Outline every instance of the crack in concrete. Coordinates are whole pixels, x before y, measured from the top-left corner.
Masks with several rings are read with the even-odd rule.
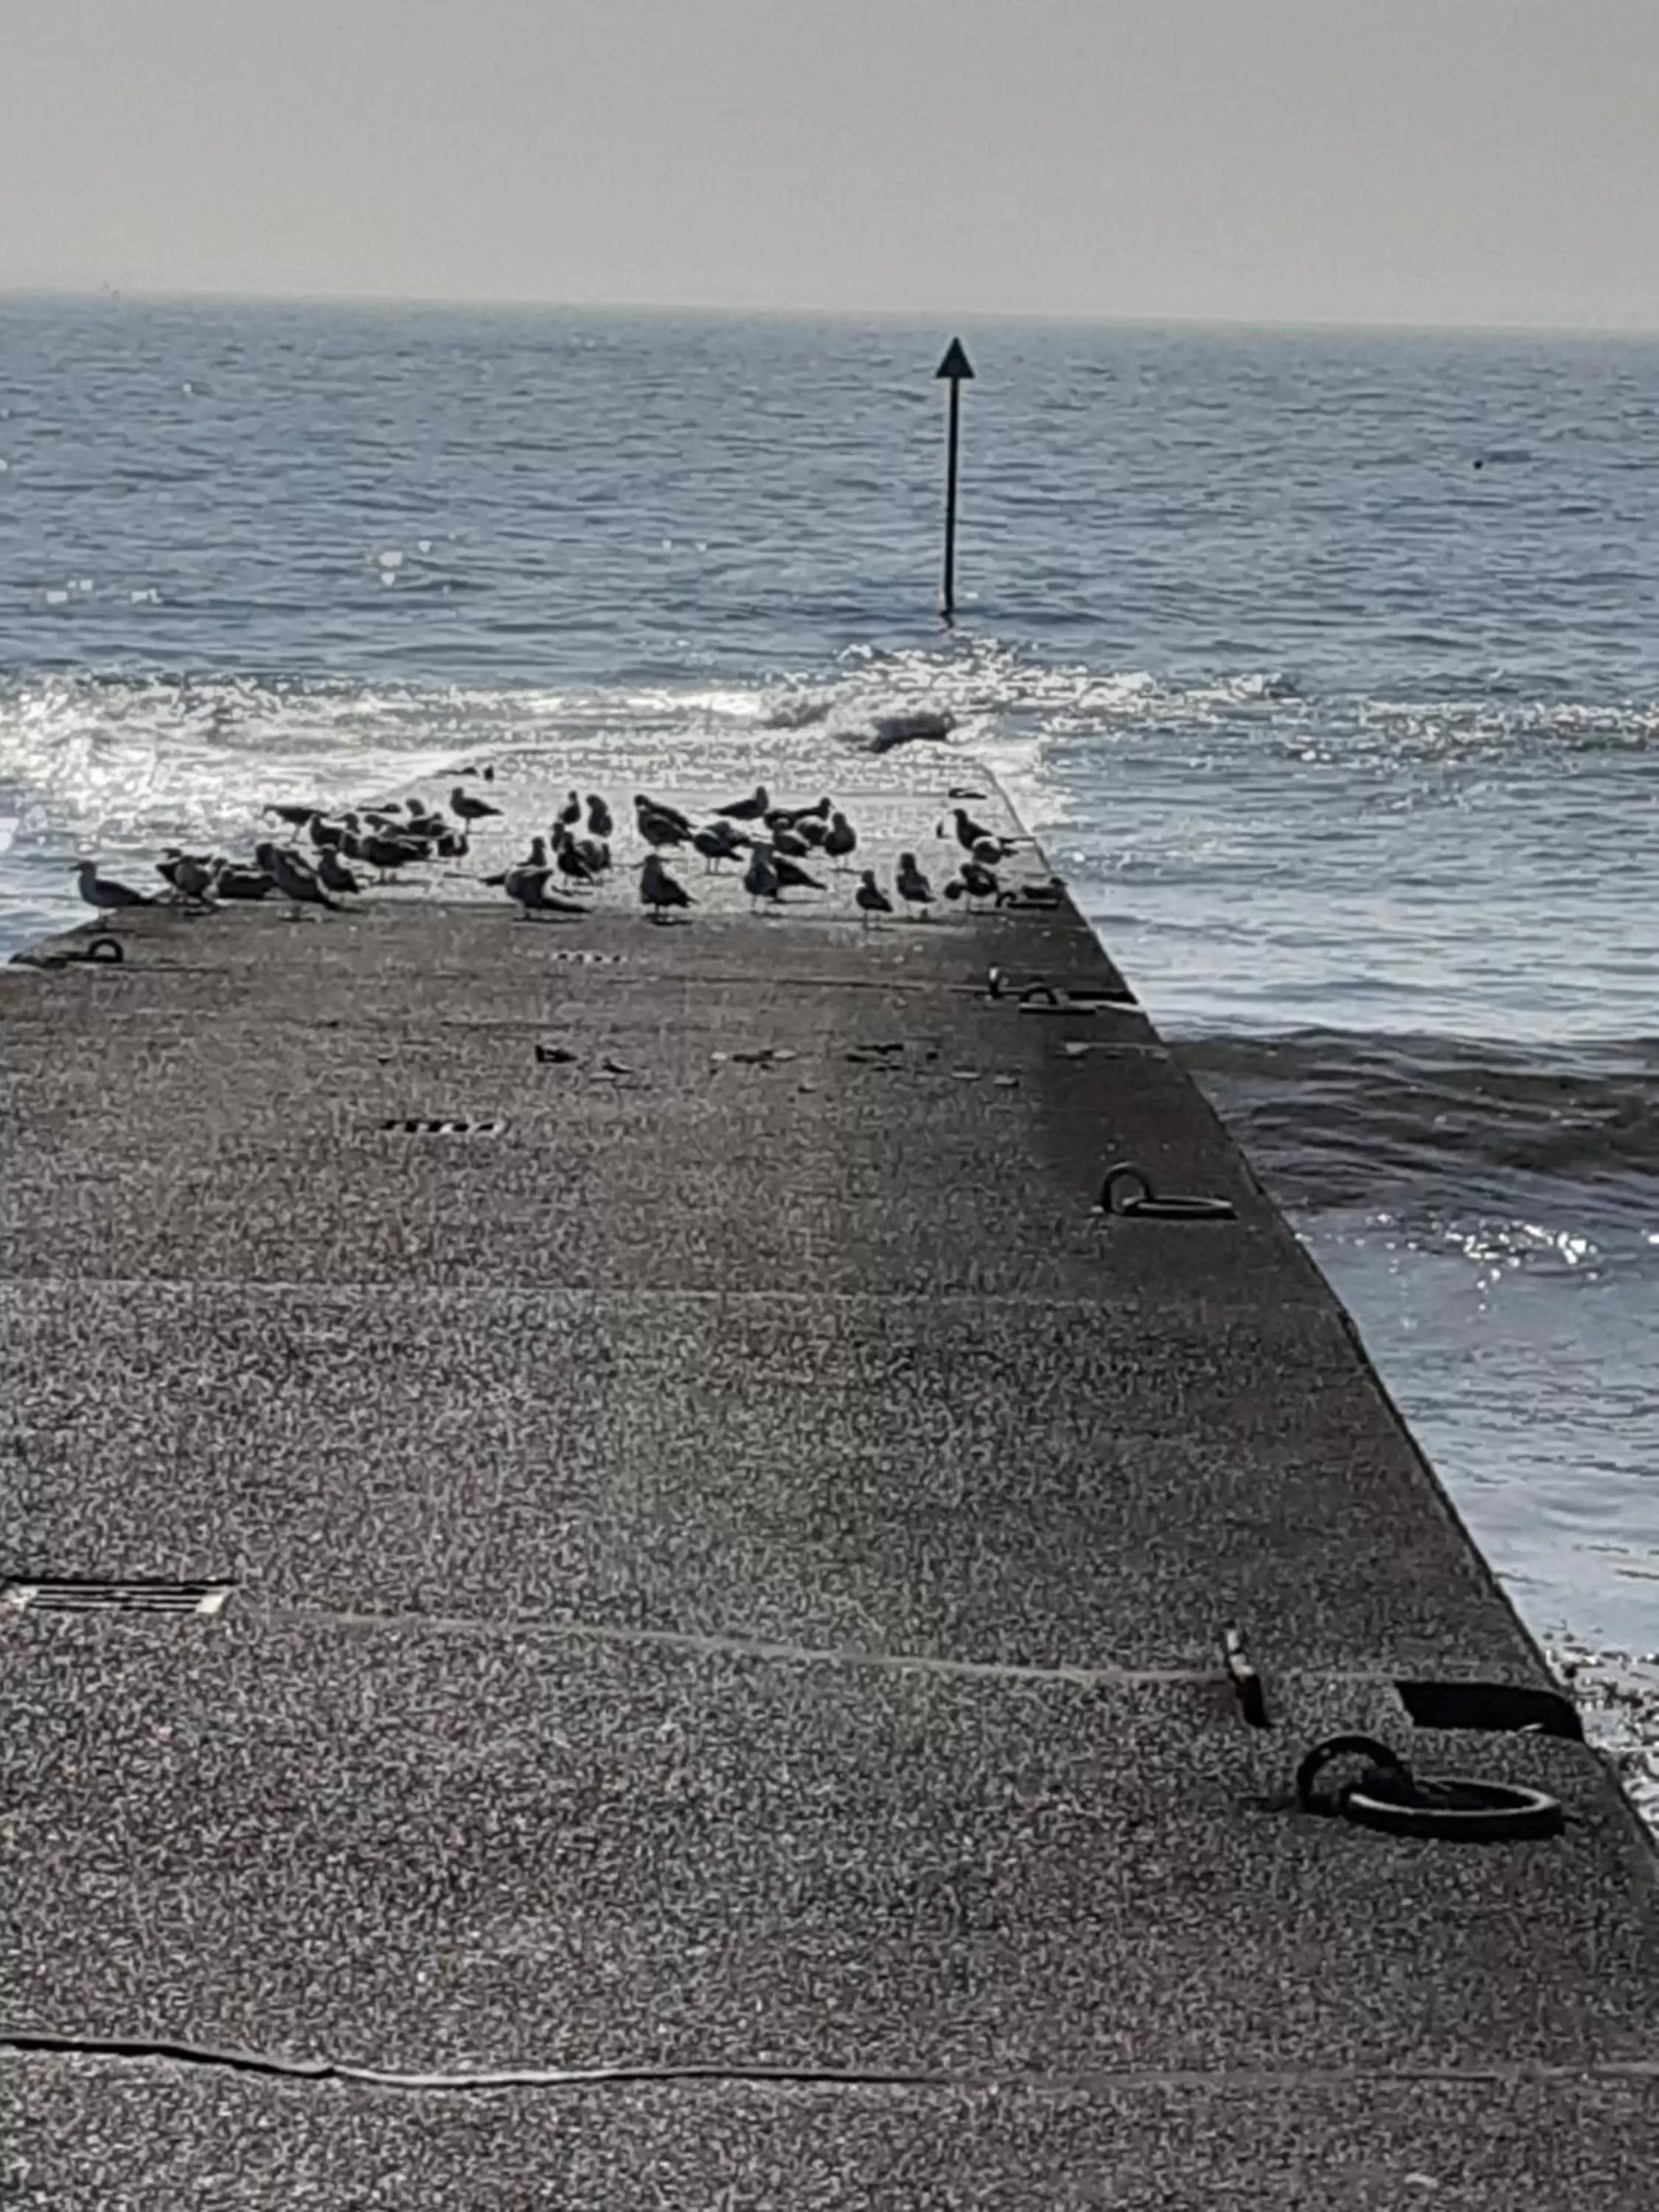
[[[167,2039],[95,2038],[49,2031],[0,2030],[0,2056],[94,2057],[132,2063],[171,2063],[273,2080],[337,2083],[421,2093],[470,2093],[532,2087],[577,2087],[611,2084],[697,2082],[872,2087],[949,2087],[976,2079],[942,2070],[842,2069],[807,2065],[724,2064],[714,2062],[626,2063],[586,2068],[515,2067],[498,2069],[407,2072],[325,2058],[295,2058],[230,2046],[218,2046]]]
[[[405,2093],[465,2094],[527,2089],[658,2085],[1024,2092],[1039,2094],[1072,2094],[1123,2088],[1202,2088],[1254,2091],[1389,2083],[1479,2087],[1614,2081],[1659,2081],[1659,2057],[1579,2062],[1525,2061],[1491,2065],[1190,2068],[1108,2066],[1078,2071],[1024,2073],[992,2069],[840,2068],[805,2063],[623,2062],[580,2069],[537,2066],[408,2072],[326,2058],[308,2059],[179,2039],[89,2037],[63,2032],[0,2029],[0,2057],[85,2057],[135,2065],[170,2064],[274,2081],[362,2087]]]

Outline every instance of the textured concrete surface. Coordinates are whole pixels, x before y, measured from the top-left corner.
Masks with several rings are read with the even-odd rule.
[[[787,2205],[794,2212],[889,2205],[921,2212],[1030,2212],[1034,2203],[1061,2212],[1410,2212],[1410,2207],[1565,2207],[1607,2212],[1650,2204],[1659,2154],[1659,2099],[1651,2082],[1581,2076],[1555,2081],[1272,2075],[1254,2070],[1192,2080],[1097,2081],[1080,2087],[636,2083],[428,2095],[325,2084],[283,2085],[153,2065],[123,2075],[80,2062],[0,2059],[0,2098],[16,2125],[0,2146],[0,2170],[21,2212],[54,2212],[64,2203],[165,2212],[189,2203],[245,2212],[276,2205],[313,2212],[404,2212],[412,2203],[517,2212],[530,2205],[598,2205],[610,2212]]]
[[[59,961],[0,975],[0,1575],[234,1579],[221,1616],[61,1619],[0,1605],[5,1705],[0,2201],[32,2205],[1252,2205],[1637,2207],[1652,2200],[1659,1904],[1650,1850],[1597,1759],[1571,1740],[1412,1728],[1401,1677],[1542,1684],[1539,1660],[1457,1525],[1306,1257],[1068,907],[861,931],[837,897],[751,919],[726,885],[684,927],[653,929],[618,902],[568,927],[413,896],[298,926],[265,910],[140,918],[118,971]],[[1388,1839],[1296,1810],[1290,1778],[1316,1736],[1353,1727],[1384,1733],[1424,1765],[1536,1783],[1568,1808],[1559,1838],[1479,1849]],[[1099,1215],[1102,1170],[1128,1155],[1164,1187],[1226,1196],[1237,1218],[1189,1226]],[[943,794],[885,772],[882,836],[923,844]],[[1219,1656],[1231,1625],[1264,1674],[1269,1727],[1248,1726]],[[1020,1003],[1033,979],[1105,994],[1058,1013]],[[304,2073],[322,2064],[419,2077],[392,2087]]]
[[[1108,1304],[731,1294],[310,1290],[198,1284],[131,1289],[63,1285],[0,1289],[0,1448],[9,1458],[12,1522],[33,1561],[109,1574],[232,1574],[262,1605],[602,1624],[1045,1666],[1212,1666],[1222,1626],[1244,1621],[1265,1668],[1476,1665],[1498,1675],[1528,1664],[1507,1610],[1425,1496],[1414,1450],[1354,1367],[1351,1340],[1328,1311],[1199,1305],[1158,1320]],[[1240,1392],[1239,1375],[1273,1374],[1273,1388]]]
[[[1242,1725],[1213,1682],[1072,1683],[581,1639],[252,1624],[144,1628],[27,1620],[9,1632],[21,1665],[8,1699],[11,1911],[22,1926],[76,1929],[73,1956],[23,1943],[7,1978],[13,2026],[167,2038],[185,2021],[199,2040],[405,2069],[652,2063],[1053,2075],[1135,2065],[1209,2071],[1247,2050],[1259,2065],[1446,2066],[1477,2048],[1490,2064],[1644,2058],[1657,1936],[1650,1899],[1620,1918],[1607,1909],[1637,1873],[1638,1845],[1582,1747],[1542,1739],[1482,1740],[1462,1763],[1554,1788],[1575,1814],[1565,1838],[1515,1848],[1504,1881],[1471,1854],[1374,1837],[1285,1808],[1284,1742]],[[1356,1909],[1364,1899],[1363,1971],[1356,1971]],[[1529,1972],[1510,1972],[1524,1934]],[[1452,1747],[1424,1737],[1425,1762]]]

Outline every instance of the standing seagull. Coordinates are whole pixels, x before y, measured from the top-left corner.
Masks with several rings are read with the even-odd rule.
[[[862,927],[867,928],[875,917],[881,915],[890,915],[894,911],[890,899],[877,884],[874,869],[865,869],[861,873],[860,881],[855,894],[855,901],[862,917]]]
[[[760,785],[750,798],[732,802],[714,811],[720,816],[731,820],[742,821],[759,820],[766,815],[771,804],[765,786]]]
[[[216,866],[210,856],[187,854],[174,848],[168,848],[156,868],[179,900],[193,906],[211,904]]]
[[[580,885],[592,884],[597,872],[577,846],[568,825],[562,820],[556,826],[554,842],[554,860],[558,872],[572,883]]]
[[[695,833],[691,842],[694,848],[705,860],[705,872],[715,872],[721,862],[736,857],[743,842],[739,834],[724,821],[717,821]]]
[[[920,918],[926,920],[933,896],[928,879],[920,870],[914,852],[901,853],[896,876],[896,887],[901,897],[909,904],[920,909]]]
[[[991,839],[992,833],[974,821],[962,806],[956,806],[952,811],[957,838],[962,848],[971,854],[978,844]]]
[[[556,818],[558,823],[568,828],[572,828],[581,820],[582,805],[578,793],[573,789],[568,794],[566,804],[561,810]]]
[[[634,803],[637,819],[647,815],[675,825],[682,834],[683,838],[689,840],[693,831],[694,824],[685,814],[667,803],[653,799],[645,793],[635,793]]]
[[[670,874],[659,855],[654,852],[647,855],[641,865],[640,899],[651,911],[651,920],[661,923],[667,909],[684,908],[695,902],[683,884]]]
[[[492,804],[468,794],[460,785],[457,785],[452,791],[449,802],[451,811],[465,826],[500,814],[501,810]]]
[[[780,888],[778,873],[766,846],[756,844],[744,878],[744,887],[751,900],[751,910],[757,909],[762,901],[777,902]]]
[[[325,847],[319,851],[317,870],[318,879],[327,891],[341,896],[360,895],[361,885],[358,878],[334,848]]]
[[[820,891],[824,887],[793,860],[774,848],[768,855],[780,890],[793,888]]]
[[[590,836],[602,841],[608,841],[613,835],[614,826],[611,810],[599,794],[589,793],[587,799],[587,826]]]
[[[993,870],[974,860],[963,859],[960,872],[962,884],[970,904],[975,900],[996,900],[1000,891],[999,881]]]
[[[380,883],[383,887],[391,875],[404,868],[424,860],[429,857],[426,845],[421,841],[396,836],[372,835],[359,840],[359,857],[376,869]]]
[[[688,826],[683,826],[683,818],[669,811],[660,811],[642,805],[636,811],[636,826],[641,837],[653,848],[674,847],[689,842],[693,833]]]
[[[125,909],[155,904],[154,899],[122,883],[99,876],[94,861],[84,860],[70,864],[77,871],[79,896],[86,903],[112,916]]]
[[[857,848],[857,836],[844,814],[837,811],[831,813],[830,826],[823,842],[823,848],[839,872],[843,871],[843,863],[848,860]]]
[[[291,902],[293,918],[298,920],[301,905],[313,905],[337,911],[336,902],[323,889],[314,873],[291,853],[266,841],[255,847],[255,860],[271,878],[278,891]]]

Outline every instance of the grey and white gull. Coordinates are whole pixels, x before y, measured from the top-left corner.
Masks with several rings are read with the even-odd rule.
[[[82,860],[70,864],[76,871],[78,895],[85,903],[112,917],[125,910],[153,905],[155,902],[149,896],[114,879],[100,876],[93,860]]]
[[[653,921],[662,922],[669,910],[685,908],[695,902],[688,890],[669,872],[659,857],[654,851],[645,857],[641,866],[640,898],[650,910]]]

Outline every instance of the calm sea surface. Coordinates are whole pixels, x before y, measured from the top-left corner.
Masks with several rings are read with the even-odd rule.
[[[966,393],[963,625],[947,640],[936,624],[940,328],[658,318],[0,301],[0,956],[74,914],[65,860],[83,849],[137,872],[172,838],[245,843],[261,799],[409,787],[468,748],[532,763],[611,730],[647,730],[684,750],[807,720],[854,738],[896,709],[947,707],[991,762],[1164,1027],[1232,1121],[1361,1326],[1385,1377],[1528,1620],[1601,1690],[1641,1681],[1659,1620],[1659,343],[997,326],[964,331],[980,379]]]

